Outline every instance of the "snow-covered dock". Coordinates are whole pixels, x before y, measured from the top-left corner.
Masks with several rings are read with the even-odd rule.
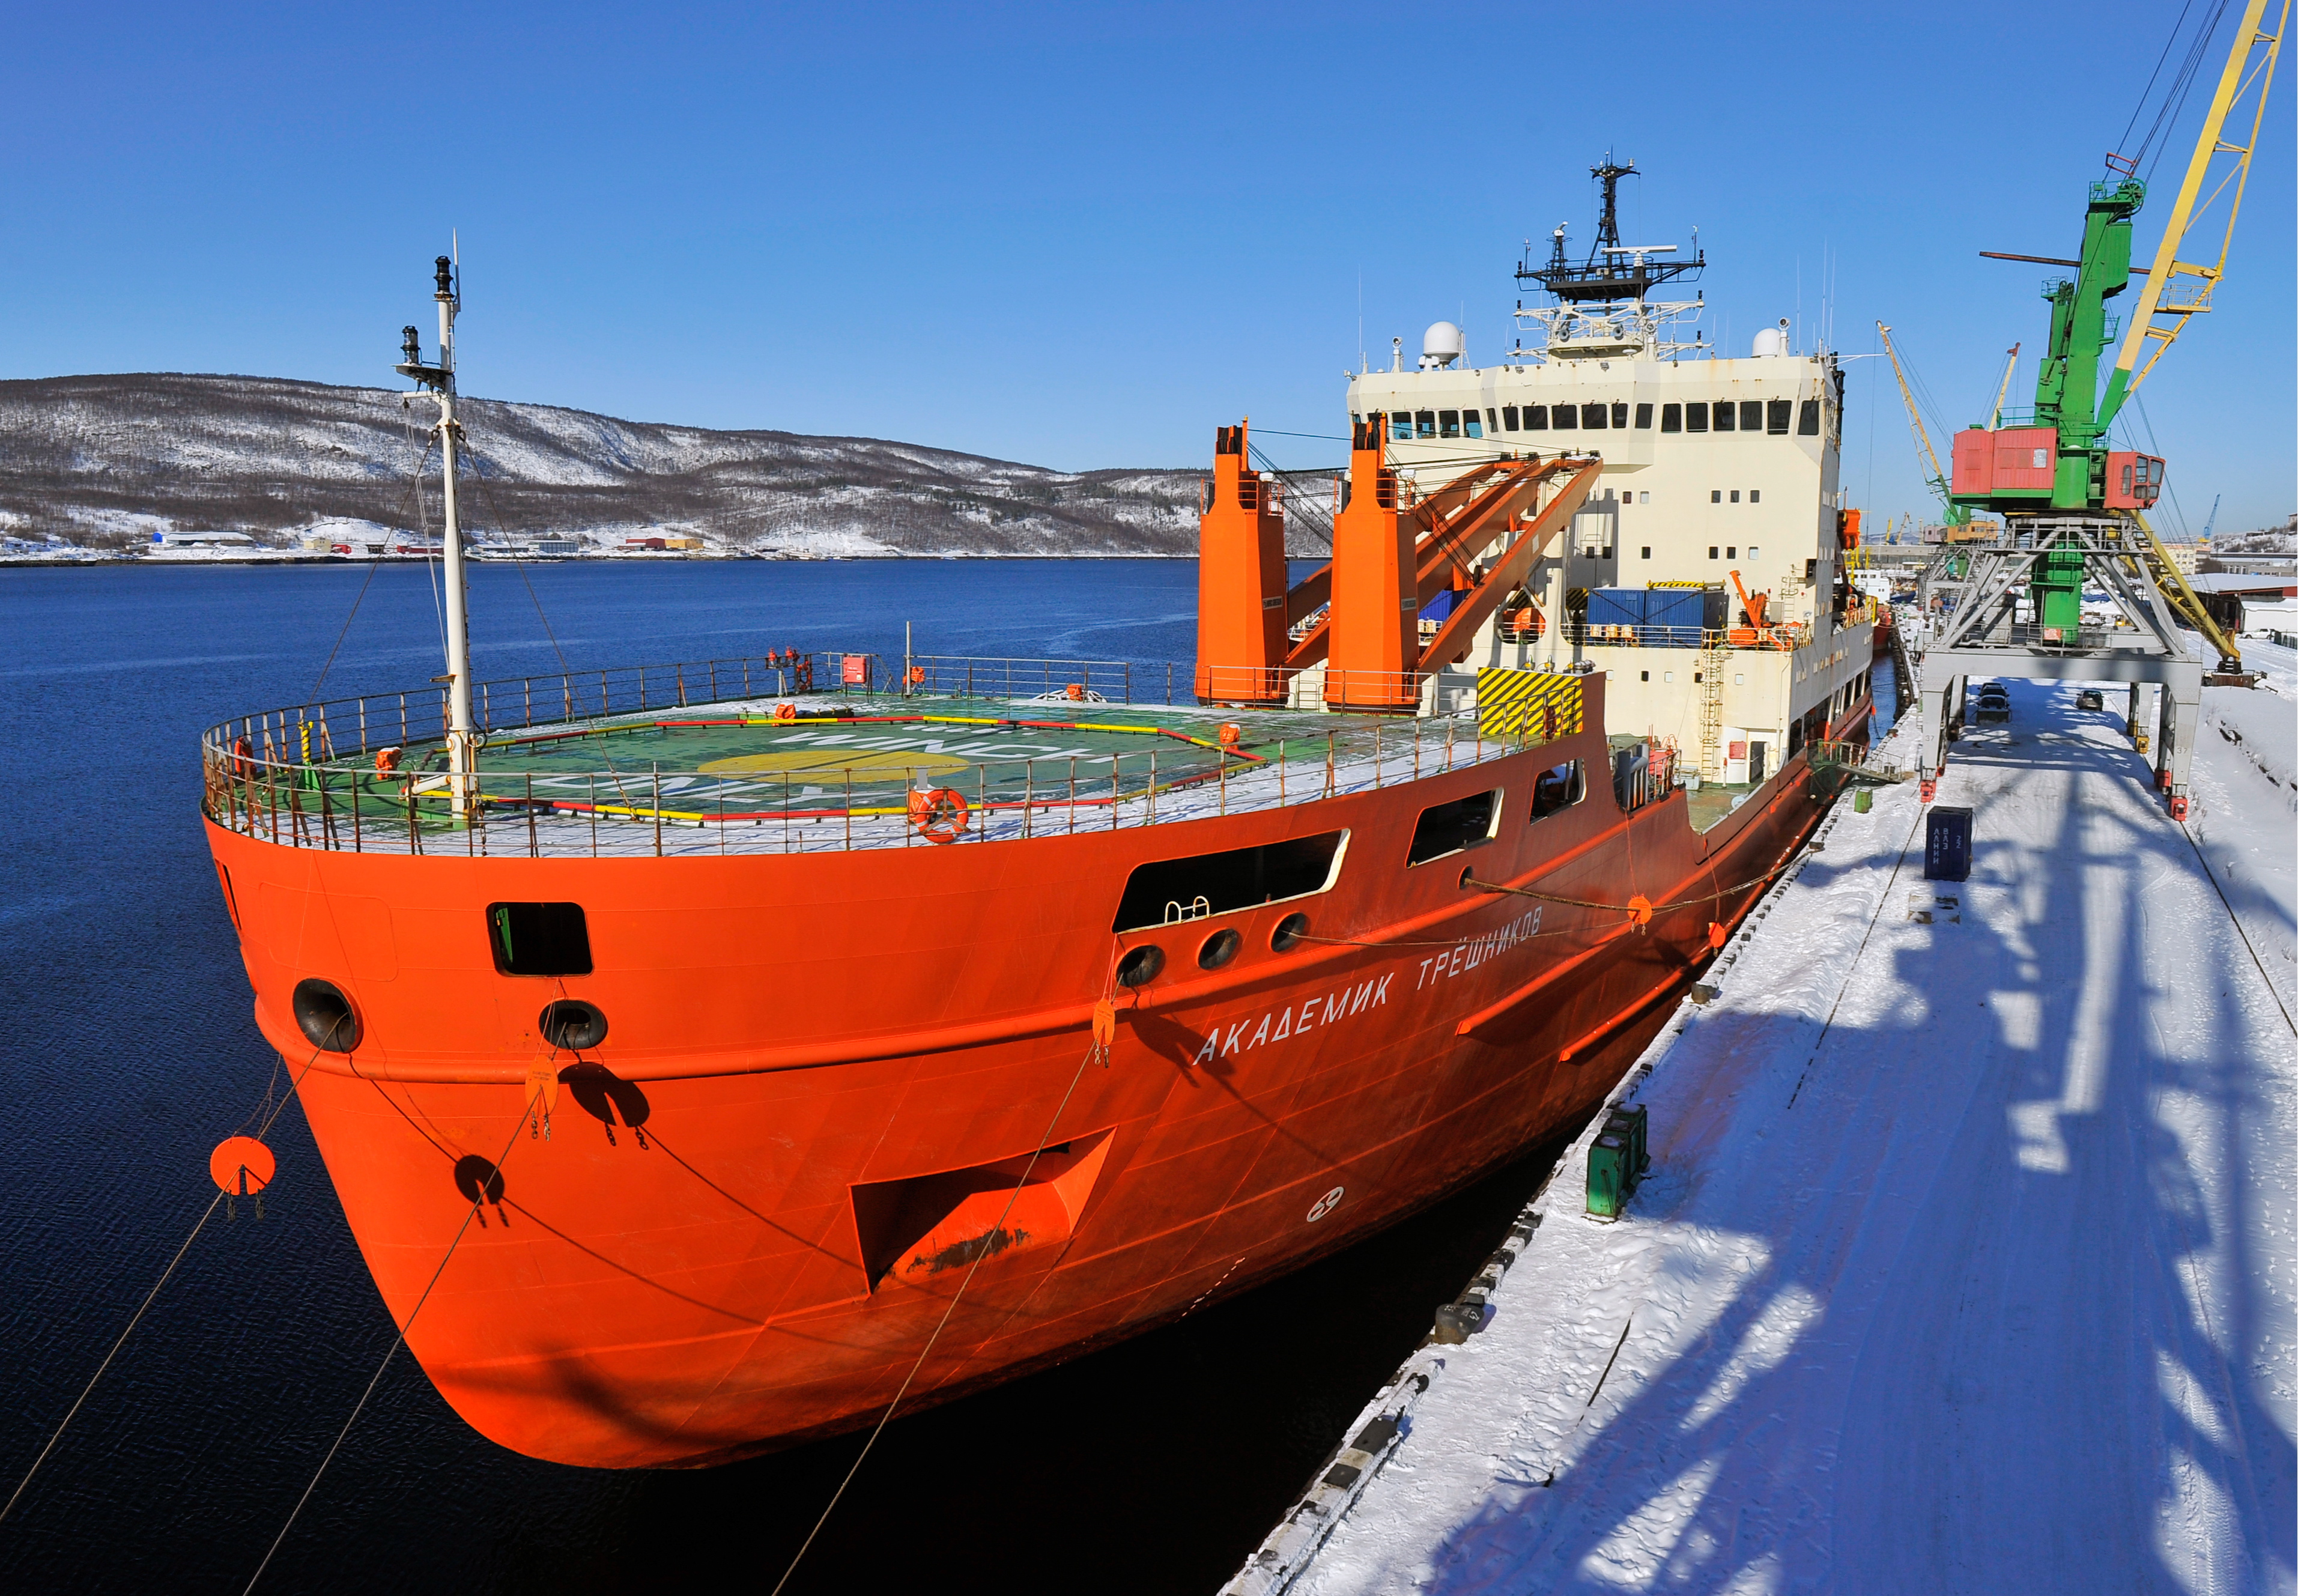
[[[1229,1586],[1242,1592],[2289,1591],[2298,1580],[2298,1468],[2294,1468],[2294,743],[2298,743],[2289,651],[2260,648],[2273,688],[2207,691],[2191,824],[2170,823],[2116,714],[2079,711],[2073,685],[2012,682],[2013,719],[1958,743],[1937,801],[1975,809],[1975,865],[1966,884],[1923,881],[1922,815],[1913,782],[1880,791],[1866,815],[1842,800],[1806,859],[1717,963],[1711,1003],[1683,1005],[1616,1095],[1649,1106],[1653,1168],[1617,1224],[1586,1218],[1584,1135],[1511,1240],[1517,1256],[1463,1344],[1426,1346],[1350,1433],[1371,1443],[1336,1460]]]

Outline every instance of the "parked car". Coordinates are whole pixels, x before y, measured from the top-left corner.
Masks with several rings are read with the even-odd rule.
[[[2086,689],[2079,691],[2078,697],[2078,709],[2087,711],[2102,711],[2104,707],[2103,692],[2096,689]]]
[[[2006,722],[2012,717],[2007,691],[2000,683],[1990,682],[1979,686],[1974,696],[1973,719],[1979,724]]]

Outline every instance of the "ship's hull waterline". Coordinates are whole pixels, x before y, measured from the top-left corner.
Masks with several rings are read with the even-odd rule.
[[[427,1376],[467,1422],[512,1450],[565,1463],[611,1467],[707,1464],[865,1422],[885,1408],[964,1286],[904,1406],[945,1398],[1146,1328],[1368,1235],[1507,1160],[1600,1100],[1613,1081],[1571,1062],[1682,987],[1818,817],[1810,770],[1798,756],[1708,832],[1692,830],[1682,790],[1624,814],[1610,792],[1599,694],[1583,733],[1405,786],[1176,824],[938,848],[714,858],[473,858],[294,849],[209,823],[266,1036],[296,1069],[313,1134],[368,1267]],[[1137,864],[1345,831],[1345,864],[1326,893],[1156,930],[1112,935],[1112,908]],[[582,903],[597,962],[593,974],[546,980],[500,974],[484,930],[487,905],[506,900]],[[1414,867],[1403,862],[1424,807],[1498,787],[1506,813],[1491,842]],[[357,1006],[363,1035],[351,1054],[315,1052],[290,1012],[290,992],[310,976],[335,982]],[[578,1058],[538,1040],[540,1010],[563,996],[596,1005],[610,1031]],[[1533,820],[1534,774],[1575,757],[1591,777],[1578,804]],[[1163,972],[1139,988],[1112,986],[1118,958],[1146,942],[1163,948]],[[527,1112],[538,1058],[559,1080],[546,1137]],[[1113,991],[1120,1023],[1106,1058],[1093,1054],[1093,1005]],[[1233,963],[1201,971],[1198,947],[1222,928],[1243,935]],[[1310,939],[1273,949],[1278,922],[1305,911]],[[1641,928],[1618,906],[1637,894],[1661,906]],[[1467,873],[1541,897],[1463,887]]]

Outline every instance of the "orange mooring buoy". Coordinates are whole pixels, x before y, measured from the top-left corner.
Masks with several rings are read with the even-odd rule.
[[[269,1146],[255,1137],[236,1135],[220,1142],[211,1155],[211,1177],[226,1195],[230,1208],[227,1217],[236,1217],[236,1198],[241,1195],[256,1197],[258,1219],[261,1217],[260,1194],[276,1175],[276,1158]]]
[[[1649,924],[1653,915],[1653,906],[1649,899],[1641,894],[1636,894],[1631,897],[1626,906],[1630,916],[1631,924],[1640,927]]]

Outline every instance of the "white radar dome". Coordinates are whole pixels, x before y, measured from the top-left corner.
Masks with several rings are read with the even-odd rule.
[[[1462,331],[1453,323],[1440,320],[1428,327],[1424,335],[1422,368],[1437,368],[1447,367],[1462,356],[1464,345]]]
[[[1779,356],[1788,353],[1788,335],[1782,328],[1766,327],[1755,333],[1751,352],[1754,358],[1761,358]]]

